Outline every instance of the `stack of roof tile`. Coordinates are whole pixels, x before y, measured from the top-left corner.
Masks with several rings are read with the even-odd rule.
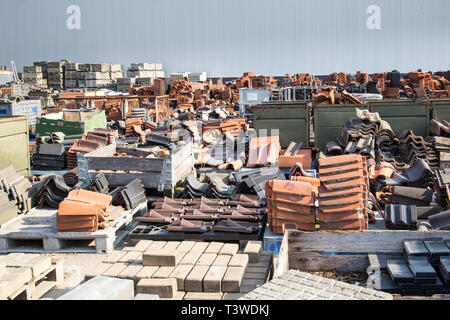
[[[251,139],[250,144],[247,167],[251,168],[268,166],[272,165],[276,165],[278,163],[279,155],[281,150],[281,146],[279,140],[279,136],[270,136],[266,137],[262,137],[256,138]]]
[[[435,175],[434,177],[435,179],[435,190],[438,196],[440,205],[444,207],[445,208],[450,208],[450,187],[449,189],[450,181],[450,168],[446,168],[448,169],[436,170],[434,171]]]
[[[445,137],[441,137],[435,136],[433,139],[433,143],[436,150],[438,152],[439,158],[440,169],[450,168],[450,138]]]
[[[58,231],[67,232],[95,232],[100,228],[104,228],[106,224],[108,213],[107,211],[112,201],[112,197],[110,196],[84,190],[74,190],[69,193],[67,198],[60,203],[57,218],[57,225]]]
[[[109,192],[109,184],[104,173],[99,173],[87,188],[86,187],[87,190],[99,193],[106,194]]]
[[[319,159],[319,165],[320,181],[322,185],[319,189],[319,221],[321,230],[364,230],[368,229],[368,216],[366,211],[366,207],[368,202],[368,187],[369,183],[366,159],[359,155],[345,155]]]
[[[316,218],[315,201],[317,196],[311,183],[304,182],[272,180],[266,182],[267,211],[269,227],[277,234],[284,234],[285,228],[292,228],[305,231],[315,231],[316,227]]]
[[[40,144],[32,147],[32,162],[35,169],[43,168],[47,170],[52,169],[57,170],[61,170],[65,168],[65,149],[63,144]]]
[[[432,119],[429,124],[429,131],[432,136],[438,136],[450,138],[450,123],[444,120],[440,121],[438,120]]]
[[[69,187],[65,182],[63,176],[55,175],[48,177],[44,180],[43,185],[38,195],[38,200],[39,198],[38,205],[42,208],[46,204],[53,208],[58,208],[60,203],[66,198],[68,194],[72,189],[72,187]]]
[[[246,170],[241,170],[238,172],[233,172],[230,177],[231,180],[235,182],[238,188],[238,192],[243,193],[255,193],[262,198],[266,196],[265,190],[266,186],[266,181],[271,180],[286,180],[285,175],[280,171],[278,167],[273,167],[271,168],[261,168]]]
[[[128,210],[132,210],[139,206],[139,205],[147,200],[144,187],[140,179],[136,179],[124,187],[118,188],[112,191],[111,194],[113,197],[112,203],[116,206],[121,206]]]
[[[439,162],[437,154],[433,147],[433,143],[424,139],[423,137],[417,136],[410,130],[406,130],[402,132],[399,138],[400,142],[398,149],[400,155],[402,156],[406,163],[410,164],[414,163],[418,159],[424,159],[433,170],[439,167]]]
[[[167,231],[172,232],[205,233],[210,231],[219,232],[245,233],[250,234],[259,232],[262,228],[262,223],[265,211],[262,207],[263,203],[259,198],[243,195],[237,195],[231,200],[210,199],[203,197],[200,199],[174,199],[166,198],[160,199],[154,202],[151,210],[147,212],[141,217],[135,218],[135,220],[140,222],[158,225],[167,225]]]
[[[77,159],[77,153],[87,154],[99,148],[100,147],[105,145],[98,142],[90,141],[86,139],[84,135],[81,140],[75,140],[73,145],[69,150],[67,153],[67,168],[70,170],[75,168],[78,166]]]
[[[14,200],[14,202],[20,212],[28,212],[31,208],[31,202],[30,198],[35,195],[39,191],[35,188],[32,189],[32,185],[30,181],[22,175],[16,172],[15,168],[11,165],[1,170],[0,171],[0,190],[2,189],[7,194],[10,199]]]

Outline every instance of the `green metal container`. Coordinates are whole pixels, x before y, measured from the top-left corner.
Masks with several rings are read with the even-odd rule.
[[[322,151],[326,151],[327,142],[334,141],[341,136],[343,127],[348,120],[353,117],[356,117],[356,108],[363,110],[368,110],[367,105],[359,105],[354,104],[350,105],[316,105],[313,107],[314,121],[315,147],[320,149]]]
[[[403,130],[412,130],[416,135],[426,137],[428,134],[428,126],[430,115],[430,111],[429,104],[425,101],[420,101],[393,99],[387,99],[379,101],[373,101],[369,103],[370,112],[378,112],[381,118],[389,123],[397,136],[401,134]]]
[[[98,128],[107,128],[107,122],[104,110],[96,115],[90,118],[83,122],[65,121],[61,119],[54,119],[42,118],[38,119],[38,123],[36,125],[36,133],[38,137],[46,136],[50,136],[54,132],[62,132],[66,135],[77,135],[90,132]]]
[[[432,112],[432,114],[431,119],[440,120],[445,120],[450,122],[450,99],[430,99],[429,102],[431,106]]]
[[[281,148],[287,148],[291,142],[303,142],[305,146],[309,146],[309,141],[310,137],[309,133],[310,127],[308,106],[307,103],[301,102],[269,102],[253,107],[254,127],[258,136],[259,130],[267,129],[267,135],[271,136],[271,130],[279,130]]]
[[[16,171],[25,176],[30,176],[30,163],[29,146],[28,123],[27,116],[0,116],[0,169],[4,169],[10,165],[13,165]]]

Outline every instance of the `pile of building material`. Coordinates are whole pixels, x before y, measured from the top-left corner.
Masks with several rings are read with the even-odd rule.
[[[79,64],[78,67],[77,77],[78,81],[78,87],[83,88],[93,89],[108,88],[114,88],[117,79],[122,77],[122,69],[121,65],[115,64],[98,63],[96,64]]]
[[[63,144],[42,144],[31,147],[33,169],[38,170],[43,169],[48,170],[62,170],[66,167],[65,158],[65,149]]]
[[[47,63],[47,71],[48,87],[54,89],[59,90],[63,90],[64,88],[64,72],[65,64],[69,62],[67,61],[61,61],[57,62],[51,62]]]
[[[156,63],[132,63],[130,67],[127,72],[127,76],[131,78],[131,77],[140,78],[164,78],[165,74],[162,68],[162,64]]]
[[[112,196],[84,190],[73,190],[68,195],[66,199],[60,203],[57,218],[57,225],[58,231],[71,232],[96,232],[99,228],[104,229],[106,225],[106,221],[110,219],[110,206],[112,203]],[[114,218],[118,216],[116,212]]]
[[[47,88],[47,80],[44,76],[42,71],[42,67],[38,66],[34,66],[26,67],[25,65],[24,69],[23,78],[25,83],[35,86],[43,88]]]
[[[110,277],[133,280],[136,287],[136,292],[143,294],[156,294],[163,300],[171,299],[176,300],[220,300],[230,295],[239,297],[265,283],[270,277],[269,273],[273,262],[273,253],[263,251],[262,242],[250,241],[241,253],[238,244],[218,242],[171,241],[158,241],[144,240],[139,242],[133,247],[127,247],[120,251],[116,251],[111,254],[101,263],[92,268],[86,275],[86,280],[98,276]]]

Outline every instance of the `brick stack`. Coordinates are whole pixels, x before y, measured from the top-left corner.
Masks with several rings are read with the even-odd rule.
[[[267,209],[269,226],[274,233],[281,234],[284,232],[284,228],[293,227],[298,230],[309,231],[315,231],[316,223],[315,205],[316,195],[312,183],[292,181],[271,180],[266,182]]]
[[[100,228],[104,228],[108,215],[107,211],[112,202],[112,198],[111,196],[84,190],[72,190],[64,201],[60,203],[57,218],[57,225],[58,231],[67,232],[95,232]]]
[[[368,187],[369,183],[366,160],[362,155],[348,155],[332,157],[319,159],[319,169],[321,186],[319,189],[319,221],[321,230],[368,230],[368,216],[366,212],[366,207],[368,199]]]
[[[78,88],[78,80],[77,82],[78,76],[79,64],[77,63],[67,63],[65,67],[64,79],[65,87],[66,89],[77,88]]]

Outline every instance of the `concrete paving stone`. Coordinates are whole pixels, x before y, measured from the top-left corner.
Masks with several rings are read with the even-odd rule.
[[[127,252],[125,251],[114,251],[106,257],[103,261],[104,263],[108,263],[113,264],[119,261],[123,256],[127,254]]]
[[[187,253],[179,263],[179,265],[195,265],[202,254],[203,253],[198,251],[196,252],[191,252]]]
[[[263,251],[263,245],[261,241],[249,241],[246,246],[243,253],[248,255],[249,257],[249,262],[252,263],[258,263],[259,261],[260,256]]]
[[[177,266],[184,256],[184,253],[178,252],[175,249],[171,250],[167,250],[163,248],[161,249],[155,249],[150,252],[146,251],[142,257],[142,264],[145,266]]]
[[[239,249],[239,245],[238,244],[228,243],[226,244],[224,244],[224,245],[219,252],[219,255],[229,255],[233,256],[237,253]]]
[[[174,270],[169,277],[178,279],[177,280],[178,288],[178,290],[183,291],[184,291],[184,285],[185,279],[189,274],[193,268],[195,266],[191,265],[178,265]]]
[[[184,253],[187,253],[191,251],[194,246],[196,242],[194,241],[184,241],[177,247],[177,251]]]
[[[158,295],[148,294],[137,294],[134,299],[135,300],[159,300],[159,296]]]
[[[246,254],[235,254],[230,261],[228,265],[230,267],[239,267],[246,268],[248,264],[249,260],[249,256]]]
[[[241,286],[260,286],[266,283],[266,281],[265,280],[257,279],[246,279],[244,276],[243,282],[242,280]]]
[[[247,270],[244,276],[244,279],[259,280],[267,280],[268,276],[267,273],[251,273]]]
[[[270,267],[270,266],[269,262],[250,263],[249,261],[248,265],[249,267],[258,268],[262,268],[269,269]]]
[[[213,266],[228,266],[229,263],[232,257],[233,256],[227,255],[218,255],[212,265]]]
[[[216,259],[217,258],[217,254],[213,253],[207,254],[203,253],[199,258],[196,264],[196,265],[203,266],[211,266]]]
[[[224,245],[224,243],[218,242],[211,242],[206,249],[204,253],[213,253],[218,254]]]
[[[160,278],[164,279],[165,278],[169,278],[170,274],[175,270],[175,267],[161,267],[153,274],[152,278]]]
[[[244,276],[245,270],[245,268],[241,267],[228,267],[227,271],[226,272],[222,281],[222,291],[226,293],[235,293],[240,292],[240,287]]]
[[[210,243],[204,242],[196,242],[195,244],[190,251],[190,253],[204,253],[209,244]]]
[[[132,248],[132,252],[133,251],[145,252],[150,246],[153,242],[152,240],[141,240]]]
[[[155,272],[160,268],[156,266],[145,266],[136,274],[136,278],[139,282],[139,280],[151,278]]]
[[[202,292],[203,290],[203,280],[210,267],[208,266],[194,266],[194,267],[186,278],[185,277],[184,290],[187,292]]]
[[[175,251],[181,243],[180,241],[168,241],[162,249],[163,250],[169,252]]]
[[[129,247],[125,247],[121,250],[124,251],[128,251],[126,252],[133,251],[133,248],[135,247],[127,246]]]
[[[224,294],[220,292],[187,292],[185,296],[184,295],[184,300],[189,300],[208,301],[213,301],[222,300]]]
[[[203,291],[206,292],[221,292],[222,288],[221,287],[222,280],[227,270],[227,266],[220,266],[216,267],[212,266],[208,271],[205,276],[203,280]]]
[[[162,298],[172,298],[177,291],[177,283],[176,279],[172,278],[166,279],[143,279],[138,282],[137,287],[137,293],[148,294],[155,294]]]
[[[134,251],[130,251],[127,253],[117,261],[120,263],[127,263],[129,264],[134,262],[137,261],[141,263],[142,263],[142,252]]]
[[[147,249],[144,253],[145,254],[149,254],[156,250],[163,248],[167,243],[166,241],[153,241],[153,242]]]
[[[85,276],[86,279],[90,279],[101,275],[112,266],[110,263],[103,263],[103,262],[94,266],[94,268],[93,268],[86,273]]]
[[[134,293],[134,284],[132,280],[120,279],[100,276],[92,279],[79,286],[58,298],[57,300],[133,300],[135,296]]]
[[[229,301],[233,300],[237,300],[246,295],[244,294],[246,293],[225,293],[222,299],[223,300]],[[251,295],[249,293],[249,295],[251,299]]]
[[[183,300],[186,293],[182,291],[179,291],[175,292],[172,298],[161,298],[160,296],[160,300],[161,300],[165,301],[163,300],[179,301]]]
[[[122,278],[134,280],[137,282],[136,276],[143,268],[143,266],[142,265],[138,265],[130,264],[132,265],[128,265],[118,276],[118,278]]]
[[[266,262],[273,263],[273,252],[264,252],[260,255],[259,262]]]
[[[248,272],[261,273],[268,273],[269,269],[268,267],[255,267],[249,265],[247,266],[247,270]]]
[[[128,265],[129,264],[123,263],[118,263],[111,265],[111,267],[106,270],[106,271],[102,273],[102,276],[106,277],[110,277],[114,278],[118,276]]]

